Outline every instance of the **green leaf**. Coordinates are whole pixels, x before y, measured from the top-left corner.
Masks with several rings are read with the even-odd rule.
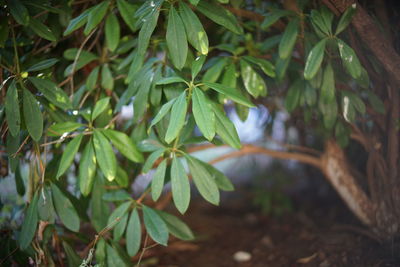
[[[23,250],[27,249],[31,242],[35,234],[37,226],[38,220],[38,193],[36,192],[26,211],[26,215],[25,216],[22,224],[22,228],[19,237],[19,247]]]
[[[316,31],[321,33],[324,35],[329,35],[331,32],[331,23],[326,23],[328,22],[319,11],[315,10],[312,10],[311,13],[311,21]]]
[[[374,110],[383,115],[384,113],[385,115],[385,106],[383,102],[377,95],[372,92],[368,90],[367,89],[368,100]]]
[[[103,200],[105,201],[112,202],[123,201],[132,200],[132,197],[126,191],[121,189],[122,190],[115,190],[105,193],[102,197]]]
[[[235,65],[233,64],[229,64],[226,69],[223,75],[222,81],[221,83],[226,86],[232,88],[236,88],[237,84],[236,69]],[[222,96],[221,94],[220,96]]]
[[[213,166],[205,162],[199,161],[203,166],[210,174],[215,180],[216,183],[219,189],[225,191],[233,191],[234,189],[234,187],[231,181],[220,171]]]
[[[127,213],[132,203],[131,201],[127,201],[116,208],[111,214],[108,220],[107,225],[111,225],[114,229],[113,234],[114,240],[117,241],[121,238],[125,230],[126,225],[128,220],[128,215]]]
[[[30,76],[29,80],[49,101],[58,107],[65,110],[66,109],[72,109],[72,104],[67,94],[53,82],[49,80],[31,77]]]
[[[39,36],[43,38],[52,42],[55,42],[57,38],[56,37],[53,33],[48,27],[38,20],[34,18],[30,18],[29,23],[29,27]]]
[[[16,136],[19,134],[21,121],[20,114],[19,102],[18,97],[18,91],[14,80],[13,80],[8,88],[4,105],[5,105],[6,117],[9,129],[12,136]]]
[[[270,26],[277,22],[280,18],[293,14],[293,12],[285,10],[272,10],[271,12],[266,15],[261,25],[261,27],[263,30],[267,30]]]
[[[353,49],[340,39],[337,39],[337,42],[339,50],[343,65],[344,65],[348,73],[355,79],[357,79],[361,74],[361,70],[362,68],[357,56],[356,55]]]
[[[105,27],[105,35],[107,46],[110,49],[113,53],[118,46],[120,39],[120,26],[117,18],[115,14],[114,13],[110,13],[107,18],[106,20]]]
[[[134,162],[142,163],[144,160],[142,153],[138,150],[136,146],[133,142],[131,138],[128,137],[125,133],[109,129],[103,131],[104,135],[110,139],[110,140],[113,144],[125,157]]]
[[[200,130],[206,138],[210,141],[212,140],[215,134],[215,116],[212,110],[211,106],[209,102],[210,101],[205,95],[202,90],[197,87],[195,87],[193,91],[192,102],[192,110],[196,123]]]
[[[161,211],[156,211],[165,222],[168,228],[169,233],[182,240],[189,241],[194,239],[194,237],[193,233],[186,223],[185,223],[177,217],[168,213]]]
[[[161,194],[163,189],[165,176],[167,164],[167,159],[164,159],[158,166],[154,175],[152,179],[151,185],[151,189],[152,199],[155,201],[157,201]]]
[[[90,139],[88,143],[86,145],[84,149],[80,160],[79,169],[79,187],[82,194],[82,195],[87,196],[89,195],[92,189],[96,172],[96,158],[93,146],[92,139]]]
[[[65,121],[67,122],[57,123],[52,125],[47,129],[48,133],[46,133],[50,136],[61,136],[67,133],[72,132],[81,127],[84,126],[83,124],[69,121]]]
[[[167,113],[168,113],[172,106],[175,102],[177,98],[173,98],[175,99],[172,99],[168,102],[163,105],[158,112],[151,122],[150,127],[149,125],[148,133],[149,133],[152,127],[164,118]]]
[[[94,121],[101,113],[105,111],[105,110],[109,104],[110,100],[110,97],[105,97],[96,102],[91,116],[91,120]]]
[[[66,256],[68,264],[68,267],[74,267],[78,266],[82,263],[82,259],[77,254],[75,251],[67,242],[63,241],[62,242],[63,246]]]
[[[65,148],[62,156],[60,162],[56,177],[57,179],[62,175],[64,174],[66,170],[70,168],[75,156],[75,155],[78,151],[83,137],[83,134],[81,134],[77,136],[71,141],[68,144]]]
[[[106,13],[110,3],[110,1],[104,1],[94,7],[93,8],[89,13],[87,18],[87,22],[86,26],[84,30],[84,34],[87,35],[99,24],[104,17]]]
[[[240,60],[241,73],[243,81],[243,82],[248,93],[252,95],[252,96],[256,98],[261,95],[261,96],[265,96],[267,92],[267,87],[265,83],[263,78],[256,72],[254,70],[245,60]]]
[[[279,56],[283,59],[287,58],[287,57],[291,56],[294,46],[296,42],[298,33],[299,23],[298,19],[292,19],[288,24],[284,32],[279,45]]]
[[[302,80],[297,80],[297,81],[293,83],[291,87],[289,89],[286,95],[285,102],[285,107],[289,113],[290,112],[291,112],[298,106],[301,94],[303,87],[303,83],[300,81]]]
[[[209,41],[206,33],[200,21],[196,15],[183,1],[179,3],[180,14],[186,30],[187,38],[190,44],[199,52],[204,55],[208,54]]]
[[[165,223],[162,219],[156,212],[155,210],[144,205],[142,205],[142,207],[144,218],[144,222],[147,232],[152,239],[156,242],[162,245],[167,246],[168,238],[168,229]]]
[[[46,69],[51,67],[56,64],[59,60],[60,59],[55,58],[51,58],[39,62],[33,65],[26,70],[28,72],[38,71]]]
[[[227,61],[225,57],[219,57],[214,59],[217,59],[214,61],[213,62],[212,66],[206,71],[202,78],[202,81],[205,82],[216,82],[220,76],[223,70],[227,63]]]
[[[50,223],[54,223],[55,219],[55,214],[51,193],[51,191],[49,187],[45,186],[41,190],[38,201],[38,213],[40,220],[49,222]]]
[[[24,196],[25,192],[25,186],[23,180],[23,178],[21,172],[21,167],[22,166],[18,165],[15,172],[15,180],[17,193],[21,196]]]
[[[360,97],[356,94],[350,91],[343,91],[341,92],[344,97],[348,97],[348,99],[350,103],[359,113],[364,114],[366,111],[366,107],[364,103]]]
[[[31,136],[34,141],[39,141],[42,135],[43,129],[43,119],[41,111],[38,103],[34,96],[25,88],[23,90],[23,110],[25,123],[30,136]]]
[[[185,156],[188,162],[190,171],[193,178],[194,184],[195,182],[196,187],[205,200],[215,205],[218,205],[220,200],[220,196],[218,188],[215,181],[207,170],[200,162],[200,161],[186,154]]]
[[[273,78],[276,76],[275,72],[275,68],[273,64],[270,62],[266,60],[260,58],[256,58],[251,56],[245,56],[242,58],[254,64],[258,65],[265,74],[272,78]]]
[[[126,244],[128,255],[132,257],[136,255],[138,252],[140,248],[141,242],[141,224],[138,213],[136,207],[131,213],[127,227],[126,236]]]
[[[325,68],[323,75],[323,77],[321,89],[321,94],[320,96],[326,101],[330,101],[334,99],[335,95],[335,84],[334,71],[331,64],[329,62]]]
[[[117,6],[121,16],[130,29],[134,32],[136,31],[136,26],[135,28],[136,21],[135,17],[133,15],[136,11],[136,7],[128,2],[124,0],[117,0]]]
[[[165,148],[161,148],[151,153],[145,162],[142,169],[142,173],[146,173],[151,170],[153,166],[157,159],[161,157],[165,150]]]
[[[197,6],[197,10],[204,14],[207,17],[216,23],[220,25],[237,34],[243,34],[243,30],[240,26],[234,15],[226,9],[222,7],[221,6],[210,2],[200,1]]]
[[[189,1],[192,5],[197,6],[197,4],[198,4],[200,0],[189,0]]]
[[[65,227],[72,231],[77,232],[79,231],[80,225],[80,221],[79,216],[71,202],[61,191],[55,184],[51,184],[51,188],[52,192],[53,200],[55,207],[57,213],[60,219],[63,223]]]
[[[198,57],[192,62],[191,72],[192,76],[192,79],[193,81],[201,70],[206,58],[206,56],[202,55]]]
[[[184,124],[187,110],[186,91],[184,91],[177,99],[174,103],[172,107],[171,114],[171,119],[169,123],[167,131],[165,136],[165,140],[168,144],[172,142],[178,135]]]
[[[187,43],[187,39],[185,29],[182,20],[177,12],[173,6],[170,7],[169,13],[167,29],[166,36],[167,45],[170,55],[172,62],[176,68],[180,70],[185,64],[187,56],[188,47]]]
[[[310,52],[307,58],[307,59],[304,71],[304,78],[307,80],[311,80],[316,74],[320,68],[322,62],[324,57],[324,52],[327,40],[328,39],[323,39],[317,43]]]
[[[175,83],[186,83],[186,82],[183,78],[176,76],[171,76],[173,77],[168,77],[160,79],[156,84],[157,85],[165,85]]]
[[[212,107],[216,117],[216,132],[222,139],[225,142],[229,145],[234,148],[239,149],[241,148],[241,144],[235,127],[233,123],[228,119],[223,111],[215,104],[213,104]]]
[[[127,266],[121,257],[116,248],[108,244],[106,244],[107,265],[108,266],[119,266],[123,267]]]
[[[111,71],[108,64],[104,64],[102,67],[101,76],[101,85],[104,89],[109,90],[113,90],[114,86],[114,79],[112,75]]]
[[[120,187],[124,187],[124,188],[128,187],[129,183],[129,178],[127,173],[119,164],[117,167],[116,179],[115,179],[117,183]]]
[[[95,89],[98,79],[100,67],[98,66],[92,70],[87,79],[85,84],[87,89],[87,90],[91,91],[91,90]]]
[[[11,14],[18,23],[23,25],[27,26],[30,20],[29,14],[27,8],[22,4],[20,0],[9,0],[11,1],[7,1],[9,9]]]
[[[337,35],[343,31],[349,24],[351,22],[352,18],[356,11],[356,3],[350,5],[341,17],[336,28],[335,35]]]
[[[256,106],[252,103],[245,97],[236,89],[227,87],[221,84],[207,82],[203,82],[203,84],[222,94],[226,95],[228,97],[233,100],[233,101],[248,107],[254,107]]]
[[[183,166],[179,159],[174,155],[172,160],[171,169],[171,180],[172,194],[175,206],[181,214],[185,213],[189,205],[190,201],[190,186],[189,179]]]
[[[87,9],[82,13],[78,16],[71,20],[68,25],[66,30],[64,31],[63,35],[66,36],[83,26],[87,21],[89,13],[92,9],[93,8],[88,8],[90,9]]]
[[[93,143],[97,161],[100,168],[104,175],[108,181],[113,181],[115,178],[117,170],[117,164],[113,149],[108,140],[102,133],[97,130],[93,131]]]
[[[98,59],[98,57],[94,54],[90,52],[82,50],[77,59],[76,56],[78,55],[78,49],[72,48],[66,50],[63,55],[66,59],[73,60],[74,62],[67,67],[64,72],[64,76],[72,75],[72,71],[76,72],[77,71],[85,66],[91,62]],[[75,59],[76,58],[76,62],[75,67],[73,70]]]

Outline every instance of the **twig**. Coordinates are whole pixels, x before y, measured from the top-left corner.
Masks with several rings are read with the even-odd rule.
[[[42,147],[43,147],[54,144],[63,142],[64,140],[68,138],[72,138],[77,136],[81,134],[85,135],[89,135],[93,133],[92,131],[84,131],[86,132],[73,133],[75,134],[68,135],[64,137],[62,137],[54,141],[52,141],[39,145]]]

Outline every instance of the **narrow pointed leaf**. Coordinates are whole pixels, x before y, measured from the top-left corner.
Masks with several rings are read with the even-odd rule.
[[[114,79],[111,71],[108,64],[104,64],[102,67],[101,72],[101,87],[107,90],[113,90],[114,86]]]
[[[114,229],[113,234],[114,240],[117,241],[121,238],[125,230],[128,219],[128,215],[127,213],[131,205],[131,201],[127,201],[116,208],[111,214],[108,220],[107,225],[111,225]]]
[[[84,150],[82,154],[79,166],[79,185],[82,195],[87,196],[89,195],[92,189],[96,172],[96,158],[93,146],[92,140],[90,140],[86,145]]]
[[[142,154],[137,148],[130,137],[128,137],[125,133],[109,129],[108,129],[103,132],[109,139],[110,139],[113,144],[125,157],[134,162],[136,162],[140,163],[144,161],[143,155]]]
[[[284,32],[279,45],[279,56],[283,59],[284,59],[290,56],[292,52],[297,39],[299,23],[300,22],[296,19],[292,19],[288,24]]]
[[[190,184],[185,170],[182,164],[178,158],[174,155],[172,160],[171,171],[171,182],[172,192],[174,203],[179,212],[183,214],[185,213],[189,205],[190,201]]]
[[[192,110],[196,123],[200,130],[206,138],[210,141],[212,140],[215,134],[215,116],[208,99],[200,88],[195,87],[193,91],[192,106]]]
[[[71,167],[73,161],[76,153],[77,153],[83,137],[82,133],[74,138],[68,144],[65,148],[62,156],[60,162],[56,177],[57,179],[62,175],[64,174],[67,169]]]
[[[55,184],[51,184],[51,188],[52,192],[53,202],[55,206],[56,211],[60,219],[65,226],[67,228],[72,231],[77,232],[79,231],[80,225],[80,220],[78,215],[74,207],[71,202],[62,192]]]
[[[109,103],[110,99],[109,97],[106,97],[102,99],[96,102],[96,103],[91,116],[91,120],[94,121],[107,107]]]
[[[26,214],[23,221],[21,232],[19,236],[19,245],[22,250],[23,250],[27,249],[31,242],[35,234],[37,226],[38,220],[38,211],[37,207],[38,201],[38,193],[36,192],[26,211]]]
[[[27,9],[22,3],[20,0],[10,0],[12,1],[7,1],[10,11],[10,12],[13,17],[18,23],[27,26],[30,20],[29,14]]]
[[[26,70],[27,72],[38,71],[46,69],[51,67],[56,64],[59,60],[60,59],[55,58],[51,58],[39,62],[33,65]]]
[[[216,23],[220,25],[237,34],[243,34],[243,30],[240,26],[235,16],[230,12],[226,9],[222,7],[221,6],[210,2],[200,1],[197,6],[197,10],[204,14],[207,17],[212,20]]]
[[[165,176],[167,164],[167,160],[165,158],[159,165],[156,170],[152,179],[151,186],[151,191],[152,199],[155,201],[157,201],[161,194],[163,189]]]
[[[64,36],[68,35],[81,27],[87,22],[88,15],[92,9],[93,8],[90,8],[86,10],[78,16],[71,20],[68,25],[66,30],[65,30],[63,34]]]
[[[215,180],[216,183],[219,189],[225,191],[233,191],[234,189],[234,187],[232,183],[223,173],[213,166],[205,162],[199,161],[203,166],[210,174]]]
[[[186,82],[183,78],[176,76],[171,76],[173,77],[169,77],[163,78],[156,83],[156,85],[165,85],[175,83],[186,83]]]
[[[310,52],[307,58],[307,59],[304,71],[304,77],[307,81],[313,78],[319,70],[324,57],[324,52],[327,40],[328,39],[324,39],[317,43],[314,47]]]
[[[252,103],[245,97],[235,88],[230,88],[225,86],[221,84],[207,82],[203,82],[203,84],[222,94],[226,95],[229,98],[233,100],[233,101],[248,107],[254,107],[256,106]]]
[[[265,83],[263,78],[244,60],[241,60],[240,63],[242,79],[246,89],[249,94],[256,98],[261,95],[262,96],[266,95],[267,91],[267,87]]]
[[[356,3],[350,5],[341,17],[336,28],[335,35],[337,35],[343,31],[349,24],[351,22],[352,18],[356,11]]]
[[[93,143],[96,156],[96,159],[101,170],[108,181],[112,181],[115,179],[117,168],[117,164],[115,155],[111,145],[106,137],[99,131],[95,130],[93,134]]]
[[[165,136],[165,140],[167,143],[171,143],[178,135],[184,124],[187,110],[186,92],[184,91],[177,99],[174,103],[172,107],[171,114],[171,119],[169,123],[167,131]]]
[[[47,129],[48,133],[46,133],[50,136],[61,136],[67,133],[72,132],[81,127],[84,126],[83,124],[69,121],[66,122],[58,123],[52,125]]]
[[[34,18],[30,18],[29,25],[30,28],[39,36],[43,38],[52,42],[56,41],[56,37],[53,33],[48,27],[38,20]]]
[[[204,55],[208,54],[209,41],[206,33],[200,21],[196,15],[184,2],[180,2],[179,5],[180,10],[180,14],[186,30],[188,42],[199,52]]]
[[[19,134],[21,121],[18,94],[17,88],[15,82],[13,80],[8,88],[6,95],[5,104],[6,117],[8,125],[10,131],[12,136],[16,136]]]
[[[208,171],[204,167],[199,160],[188,155],[185,155],[186,159],[187,159],[190,171],[197,189],[204,199],[213,204],[218,205],[220,200],[220,196],[218,188],[215,181]]]
[[[30,76],[29,80],[51,103],[62,109],[70,109],[72,108],[72,104],[67,94],[53,82],[49,80],[31,77]]]
[[[152,209],[144,205],[142,205],[144,220],[144,222],[147,232],[152,239],[156,242],[162,245],[167,246],[168,238],[168,229],[165,223],[159,215]]]
[[[191,74],[192,72],[192,79],[194,80],[198,74],[201,70],[206,58],[206,56],[202,55],[198,57],[192,62]]]
[[[355,79],[357,79],[361,74],[361,70],[362,68],[357,56],[356,55],[353,49],[344,42],[338,38],[337,42],[339,50],[340,55],[342,60],[342,62],[349,74]]]
[[[222,139],[225,142],[234,148],[239,149],[241,148],[241,145],[239,137],[235,127],[233,123],[227,118],[225,114],[217,105],[213,104],[212,106],[216,117],[216,132]]]
[[[146,173],[151,170],[153,166],[157,159],[161,157],[165,150],[165,148],[162,148],[157,150],[153,152],[152,152],[146,160],[143,166],[142,171],[144,173]]]
[[[194,235],[193,233],[186,223],[185,223],[177,217],[171,214],[161,211],[157,211],[157,212],[162,218],[165,222],[168,228],[168,231],[173,235],[178,238],[182,240],[189,241],[194,239]]]
[[[329,101],[328,102],[333,100],[335,95],[335,84],[334,71],[331,64],[329,62],[325,68],[323,76],[322,84],[321,89],[321,97],[325,99],[325,101]]]
[[[170,53],[170,56],[175,67],[181,70],[186,61],[188,49],[187,40],[185,29],[182,20],[176,10],[172,5],[169,11],[168,23],[167,27],[166,38],[168,49]]]
[[[115,14],[114,13],[110,13],[107,18],[106,20],[105,27],[105,34],[107,46],[110,49],[113,53],[118,46],[120,39],[120,26],[117,18]]]
[[[94,7],[89,13],[88,15],[87,22],[86,26],[84,30],[84,34],[87,35],[99,24],[104,17],[106,13],[110,3],[109,1],[104,1]]]
[[[38,103],[34,96],[26,89],[24,87],[23,92],[23,110],[25,122],[26,125],[30,136],[31,136],[34,141],[39,141],[42,135],[43,129],[43,119],[41,111]]]
[[[137,8],[125,0],[117,0],[117,6],[122,18],[128,26],[133,32],[136,31],[136,26],[135,28],[136,20],[133,14],[135,13],[136,9]]]
[[[176,100],[176,98],[172,99],[168,102],[163,105],[160,109],[158,113],[156,115],[151,122],[150,126],[149,127],[148,132],[150,132],[151,128],[152,127],[160,121],[169,111]]]
[[[141,242],[141,224],[138,213],[136,207],[131,213],[127,227],[126,236],[126,243],[128,255],[132,257],[136,255],[138,252],[140,248]]]

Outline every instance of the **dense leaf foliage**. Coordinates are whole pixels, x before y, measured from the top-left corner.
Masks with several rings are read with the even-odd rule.
[[[155,202],[166,193],[164,186],[170,182],[173,201],[178,211],[184,214],[190,205],[191,191],[195,188],[206,201],[218,206],[221,190],[233,190],[232,184],[222,172],[191,155],[187,149],[193,145],[210,141],[217,145],[224,143],[239,150],[241,145],[236,129],[224,110],[224,105],[234,106],[243,121],[258,98],[277,99],[276,105],[296,115],[303,114],[305,122],[312,127],[320,129],[325,137],[335,136],[344,147],[349,141],[349,124],[366,112],[366,99],[378,113],[386,112],[383,103],[369,88],[368,76],[344,34],[356,8],[351,6],[342,17],[336,19],[326,7],[300,1],[295,10],[285,10],[276,3],[254,0],[255,9],[264,21],[257,21],[238,17],[230,11],[251,8],[246,1],[166,1],[162,0],[136,1],[121,0],[91,1],[40,1],[0,0],[0,59],[2,90],[1,118],[10,169],[15,176],[18,193],[25,196],[27,202],[22,225],[9,240],[8,249],[19,247],[25,256],[37,255],[37,261],[52,262],[55,254],[49,237],[62,243],[71,266],[81,258],[75,253],[69,237],[72,231],[81,233],[74,236],[88,246],[82,266],[89,266],[92,262],[121,266],[140,251],[147,235],[158,244],[167,245],[170,234],[184,240],[194,239],[194,235],[185,223],[173,215],[157,210],[143,198],[149,193]],[[152,171],[152,181],[141,197],[133,197],[131,184],[139,174]],[[125,108],[133,109],[133,116],[127,119],[122,116]],[[88,234],[87,228],[94,228],[99,236],[89,245],[94,236]],[[282,94],[276,87],[285,88]],[[106,234],[112,228],[112,237]]]

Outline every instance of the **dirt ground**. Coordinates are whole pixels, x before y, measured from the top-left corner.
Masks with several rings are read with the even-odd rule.
[[[223,267],[311,266],[400,266],[400,243],[396,241],[385,243],[380,243],[360,232],[362,227],[336,196],[327,199],[307,196],[298,196],[293,198],[294,210],[280,218],[263,215],[258,209],[251,205],[251,197],[248,193],[238,190],[224,200],[220,207],[214,207],[199,199],[192,204],[190,210],[184,219],[191,227],[197,236],[197,240],[193,242],[187,242],[172,240],[169,247],[165,248],[158,246],[147,251],[141,266]],[[239,251],[248,252],[251,256],[251,260],[240,262],[234,259],[234,254]]]

